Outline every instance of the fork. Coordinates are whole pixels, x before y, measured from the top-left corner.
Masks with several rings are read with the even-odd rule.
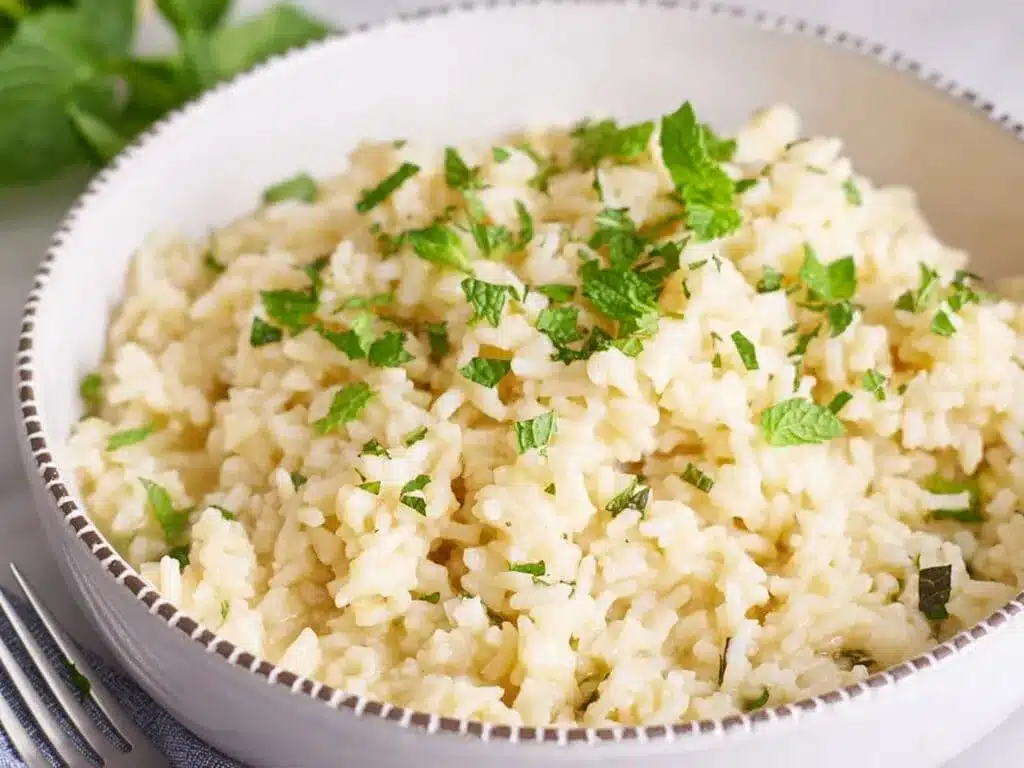
[[[89,670],[86,660],[38,597],[16,566],[11,564],[11,570],[28,602],[63,655],[61,661],[69,666],[80,690],[75,693],[50,664],[43,649],[34,638],[5,595],[0,590],[0,613],[8,620],[48,690],[84,742],[99,758],[99,762],[86,756],[74,742],[71,735],[61,724],[58,713],[46,704],[6,644],[0,640],[0,670],[5,671],[26,708],[61,760],[70,768],[101,766],[105,768],[159,768],[169,764],[120,707],[114,694],[97,678],[84,678],[79,671]],[[0,726],[23,761],[29,768],[50,768],[51,762],[42,752],[8,703],[0,696]],[[81,701],[89,697],[127,744],[127,751],[114,744],[87,712]]]

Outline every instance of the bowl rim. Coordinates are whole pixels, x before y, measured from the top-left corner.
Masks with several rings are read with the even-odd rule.
[[[921,654],[855,683],[815,696],[745,714],[651,726],[511,726],[421,712],[345,692],[277,666],[225,640],[161,596],[112,548],[73,498],[51,453],[48,438],[39,418],[40,409],[35,387],[35,318],[58,255],[76,225],[82,208],[135,152],[202,103],[280,63],[321,48],[345,44],[346,39],[395,25],[413,25],[423,20],[523,6],[559,5],[564,6],[627,5],[731,19],[769,33],[804,36],[875,61],[897,74],[908,75],[959,103],[1024,143],[1024,124],[983,96],[889,46],[793,16],[706,0],[468,0],[399,13],[377,21],[356,25],[272,58],[209,90],[154,122],[90,181],[62,219],[37,270],[22,313],[15,363],[16,410],[22,431],[19,438],[35,466],[35,477],[49,494],[49,506],[59,512],[75,538],[85,545],[103,569],[167,626],[183,633],[203,650],[264,679],[267,684],[279,686],[353,715],[376,717],[416,731],[467,735],[483,741],[569,745],[661,742],[764,731],[767,726],[801,719],[808,714],[825,712],[854,699],[892,688],[916,673],[950,660],[964,649],[1003,627],[1024,611],[1024,591],[989,616]]]

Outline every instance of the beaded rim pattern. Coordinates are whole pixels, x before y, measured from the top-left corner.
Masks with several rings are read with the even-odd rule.
[[[796,719],[893,685],[920,670],[933,667],[1006,624],[1024,610],[1024,592],[985,619],[924,653],[861,681],[817,696],[743,715],[644,727],[620,726],[593,728],[576,726],[534,727],[499,725],[420,712],[349,694],[280,668],[223,639],[163,598],[113,549],[73,499],[54,460],[40,420],[35,391],[34,327],[37,311],[56,258],[84,205],[107,183],[113,172],[168,126],[199,104],[281,60],[395,23],[407,24],[460,12],[479,11],[493,8],[543,4],[578,5],[614,4],[647,6],[728,18],[772,32],[809,37],[866,56],[898,72],[908,74],[969,107],[1024,142],[1024,125],[983,97],[893,49],[857,36],[783,15],[701,0],[480,0],[418,10],[383,21],[356,26],[281,55],[215,88],[156,122],[92,179],[63,219],[37,272],[22,315],[16,362],[17,403],[26,440],[42,483],[69,527],[97,559],[102,567],[168,626],[179,630],[206,650],[274,684],[355,714],[381,718],[417,730],[463,734],[479,739],[529,743],[576,744],[670,741],[692,736],[754,731],[775,721]]]

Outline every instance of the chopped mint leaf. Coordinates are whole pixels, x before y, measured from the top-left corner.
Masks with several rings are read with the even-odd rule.
[[[636,264],[633,268],[634,273],[650,286],[654,290],[656,295],[660,296],[665,279],[679,270],[682,244],[675,242],[667,242],[653,248],[646,259]]]
[[[489,259],[504,257],[515,244],[512,233],[505,226],[489,223],[490,218],[481,202],[477,199],[467,195],[467,212],[469,220],[469,230],[482,256]]]
[[[882,401],[886,398],[885,390],[886,378],[875,369],[870,369],[862,375],[862,386],[864,390],[873,394],[878,401]]]
[[[833,300],[847,300],[852,299],[856,291],[857,284],[856,267],[853,257],[848,255],[832,262],[827,266],[827,272],[829,287],[829,298]]]
[[[316,333],[331,344],[338,350],[344,352],[351,360],[358,360],[366,358],[374,342],[372,331],[373,317],[368,313],[361,313],[353,319],[349,330],[341,332],[331,330],[319,324],[315,326]]]
[[[409,432],[403,438],[403,443],[406,447],[410,447],[425,438],[428,432],[427,426],[422,426]]]
[[[591,186],[599,202],[604,203],[605,201],[605,197],[602,183],[600,177],[600,168],[595,167],[593,171],[593,178]]]
[[[319,309],[319,298],[313,291],[299,291],[282,289],[260,291],[261,298],[267,315],[281,326],[294,333],[299,331],[308,326],[313,315]]]
[[[166,489],[154,482],[145,478],[139,478],[146,493],[148,507],[153,513],[164,532],[167,541],[174,541],[180,538],[184,531],[189,518],[189,510],[175,510],[169,494]]]
[[[150,422],[144,425],[114,433],[109,437],[106,448],[107,451],[114,451],[124,447],[131,446],[144,440],[157,429],[155,422]]]
[[[321,435],[325,435],[340,426],[356,419],[374,395],[373,390],[364,382],[345,385],[334,394],[329,410],[326,416],[316,421],[315,426]]]
[[[980,491],[977,482],[973,480],[961,481],[948,480],[936,474],[931,476],[925,480],[923,487],[932,494],[957,496],[968,493],[968,503],[967,507],[948,508],[933,510],[932,515],[935,519],[950,519],[966,523],[983,522],[984,518],[981,511]]]
[[[427,334],[431,352],[431,358],[432,362],[437,363],[450,352],[450,342],[448,336],[447,323],[443,321],[436,323],[432,323],[427,326]]]
[[[381,488],[381,481],[370,481],[361,483],[358,488],[374,495],[379,495]]]
[[[842,436],[845,432],[844,426],[830,409],[803,398],[795,397],[777,404],[762,412],[761,423],[762,432],[769,445],[780,447],[809,444],[818,444]]]
[[[215,274],[221,274],[226,270],[226,266],[217,260],[212,250],[208,250],[204,253],[203,260],[204,266],[210,271]]]
[[[436,223],[423,229],[411,231],[405,234],[412,246],[414,251],[420,258],[441,266],[448,266],[464,272],[470,271],[469,259],[462,241],[456,231],[442,223]]]
[[[756,291],[759,293],[770,293],[782,289],[783,274],[769,266],[765,266],[763,270],[763,275],[756,285]]]
[[[568,344],[583,338],[583,334],[578,325],[579,308],[566,306],[564,307],[546,308],[539,314],[536,327],[542,333],[548,336],[556,346]]]
[[[763,708],[768,702],[770,697],[770,693],[767,686],[762,686],[761,694],[755,699],[749,700],[744,700],[742,707],[743,713],[749,713]]]
[[[318,298],[323,286],[323,280],[322,273],[329,263],[331,257],[327,256],[321,256],[303,268],[303,272],[310,278],[311,284],[310,292],[313,296]]]
[[[438,604],[441,598],[439,591],[430,593],[424,594],[413,594],[413,599],[427,602],[431,604]]]
[[[404,485],[400,492],[401,494],[412,493],[423,490],[431,481],[431,478],[425,474],[419,474]]]
[[[543,193],[547,193],[550,179],[558,170],[551,160],[543,157],[527,144],[521,144],[515,148],[528,155],[535,165],[537,170],[534,176],[527,182],[529,186]]]
[[[70,678],[71,684],[82,698],[90,696],[92,685],[90,681],[77,667],[71,660],[64,659],[64,664]]]
[[[517,453],[522,454],[532,449],[541,449],[548,445],[551,439],[557,433],[557,420],[554,411],[549,411],[531,419],[514,422],[514,430],[516,441]]]
[[[755,178],[746,178],[735,181],[734,186],[734,192],[738,195],[757,185],[759,179]]]
[[[903,311],[916,312],[923,308],[933,296],[938,285],[939,277],[936,271],[922,262],[919,266],[919,282],[916,290],[904,292],[897,300],[895,308]]]
[[[495,163],[504,163],[511,157],[511,153],[508,149],[498,146],[492,147],[492,156]]]
[[[480,171],[479,167],[469,168],[455,148],[446,147],[444,157],[445,183],[451,188],[457,190],[465,190],[478,188],[479,184],[478,178]]]
[[[220,607],[220,613],[222,621],[226,621],[229,615],[230,611],[230,602],[227,600],[222,600]]]
[[[426,501],[422,496],[408,495],[402,495],[399,500],[403,505],[407,506],[423,516],[427,516]]]
[[[390,459],[390,454],[378,440],[373,438],[363,444],[359,454],[361,456],[381,456]]]
[[[852,322],[854,317],[854,309],[852,304],[848,301],[840,301],[827,306],[826,313],[830,327],[830,337],[834,338],[840,336],[849,326]]]
[[[536,578],[546,576],[546,563],[542,560],[531,563],[510,563],[508,571],[527,574]]]
[[[372,343],[367,353],[367,359],[372,367],[397,367],[414,359],[412,355],[404,349],[405,333],[400,331],[390,331]]]
[[[466,365],[459,369],[460,373],[466,378],[480,385],[490,388],[495,387],[511,370],[511,361],[480,357],[475,357]]]
[[[597,216],[596,221],[597,229],[588,242],[589,247],[596,250],[606,247],[611,266],[616,269],[625,269],[631,267],[643,250],[644,242],[637,232],[636,225],[630,217],[626,208],[618,209],[605,208]]]
[[[291,178],[284,180],[265,189],[262,196],[264,204],[272,204],[287,200],[295,200],[307,203],[314,203],[318,196],[318,188],[314,179],[307,173],[301,173]]]
[[[651,489],[641,484],[639,478],[633,477],[629,485],[622,491],[616,495],[606,504],[605,509],[614,517],[628,509],[633,509],[639,512],[642,518],[650,501]]]
[[[101,375],[95,372],[91,372],[83,377],[79,384],[79,395],[85,406],[87,412],[92,413],[98,410],[102,406],[103,388],[103,383]]]
[[[567,302],[573,298],[576,292],[575,286],[567,284],[547,284],[537,287],[537,290],[551,301],[557,303]]]
[[[422,515],[426,516],[426,503],[424,498],[419,495],[412,495],[419,493],[429,484],[431,480],[429,476],[424,474],[420,474],[405,484],[400,491],[400,502],[405,505],[413,509]]]
[[[220,505],[216,504],[210,504],[206,507],[214,509],[221,513],[222,518],[229,521],[233,521],[237,519],[235,514],[231,511]]]
[[[507,297],[517,297],[515,289],[507,285],[497,285],[473,278],[467,278],[462,281],[461,286],[467,298],[474,310],[471,322],[484,318],[493,327],[499,326],[502,313]]]
[[[308,478],[300,472],[291,472],[290,477],[294,490],[298,490],[308,482]]]
[[[716,352],[712,358],[711,364],[714,369],[720,369],[722,366],[721,354]]]
[[[597,122],[583,121],[574,128],[572,135],[574,140],[573,155],[573,162],[585,168],[593,167],[605,158],[611,158],[621,161],[629,161],[637,158],[645,152],[654,129],[653,122],[645,122],[620,128],[614,120],[607,119]]]
[[[732,139],[724,139],[720,137],[706,124],[702,124],[701,128],[704,135],[704,142],[711,157],[717,162],[729,162],[735,153],[737,146],[736,141]]]
[[[981,298],[979,295],[968,283],[969,280],[980,280],[980,278],[972,273],[957,269],[947,301],[950,308],[953,312],[959,312],[963,306],[969,303],[980,304]]]
[[[620,330],[626,335],[639,327],[650,327],[652,319],[656,323],[658,312],[654,292],[650,285],[633,272],[627,270],[601,269],[596,260],[585,263],[580,269],[584,295],[591,301],[597,310],[608,317],[621,323]]]
[[[849,204],[855,206],[862,206],[862,195],[854,179],[850,177],[843,182],[842,189]]]
[[[167,556],[177,561],[179,565],[179,569],[182,570],[190,564],[190,545],[182,545],[173,547],[168,551]]]
[[[832,398],[827,407],[833,414],[837,414],[853,399],[853,395],[846,391],[841,391]]]
[[[804,243],[804,261],[799,273],[799,278],[812,296],[824,299],[830,298],[831,289],[827,270],[823,263],[817,258],[816,252],[809,243]]]
[[[758,370],[759,366],[756,354],[756,350],[752,342],[739,331],[736,331],[731,334],[731,338],[744,365],[747,371]]]
[[[955,334],[956,328],[947,314],[940,309],[935,315],[931,324],[931,331],[936,334],[945,337],[949,337]]]
[[[556,491],[556,487],[554,483],[550,483],[544,488],[544,492],[549,495],[555,495]]]
[[[681,476],[683,480],[703,492],[710,492],[714,485],[714,481],[711,478],[692,463],[688,462]]]
[[[698,122],[690,103],[686,102],[675,112],[662,118],[659,138],[662,160],[680,194],[686,209],[686,224],[699,241],[713,240],[730,234],[739,227],[742,218],[734,203],[734,183],[720,166],[716,157],[723,157],[728,152],[712,133]]]
[[[534,234],[534,226],[532,217],[524,203],[517,199],[515,203],[516,210],[519,223],[519,235],[517,241],[517,247],[521,249],[532,241]]]
[[[281,329],[268,323],[258,316],[254,316],[250,331],[250,344],[254,347],[259,347],[280,341],[283,337],[283,333]]]
[[[347,298],[340,303],[335,311],[338,312],[355,309],[360,310],[366,310],[375,307],[388,305],[393,303],[395,298],[393,293],[390,292],[386,293],[379,293],[368,296],[352,296]]]
[[[919,573],[919,585],[918,589],[919,609],[929,620],[940,621],[948,618],[949,616],[946,606],[951,596],[951,576],[952,566],[948,564],[921,569]]]
[[[611,345],[628,357],[635,358],[643,351],[643,345],[641,340],[635,336],[622,339],[616,339],[611,341]]]
[[[364,190],[360,199],[356,205],[356,212],[365,214],[386,200],[401,186],[420,171],[420,167],[411,163],[403,162],[396,171],[389,175],[375,187],[371,189]]]
[[[793,350],[788,356],[798,358],[803,356],[806,352],[810,342],[817,336],[821,329],[820,323],[810,331],[798,335],[797,343]]]

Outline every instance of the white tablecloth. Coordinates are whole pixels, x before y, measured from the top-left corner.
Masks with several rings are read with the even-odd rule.
[[[827,24],[892,46],[987,96],[1002,109],[1024,118],[1024,0],[757,0],[747,5]],[[99,650],[97,640],[70,599],[51,560],[31,511],[19,461],[8,376],[0,377],[0,509],[0,583],[10,585],[6,562],[15,560],[24,568],[78,639]],[[77,177],[23,192],[0,191],[0,360],[12,360],[19,313],[34,270],[53,229],[83,181]],[[979,744],[950,764],[949,768],[1000,768],[1024,763],[1024,712],[1020,712]],[[432,4],[429,0],[305,0],[301,4],[342,26],[369,21],[397,12]],[[158,28],[146,28],[143,34],[144,44],[158,44],[163,36]],[[984,696],[984,691],[962,691],[953,706],[970,706],[970,696]],[[241,0],[240,10],[267,4],[259,0]]]

